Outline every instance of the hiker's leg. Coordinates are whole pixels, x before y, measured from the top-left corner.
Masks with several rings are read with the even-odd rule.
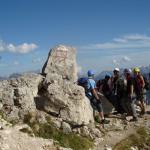
[[[102,104],[101,102],[96,100],[95,104],[99,113],[100,119],[104,120],[102,119],[104,119],[104,115],[103,111]]]
[[[123,109],[121,102],[122,104],[122,97],[118,96],[117,100],[118,106],[118,110],[117,111],[121,114],[125,113],[124,107]],[[124,102],[123,101],[123,103],[124,103]]]
[[[145,114],[145,108],[144,97],[144,93],[140,93],[138,97],[138,98],[140,102],[141,114],[140,112],[141,115]]]
[[[111,121],[105,119],[103,110],[102,105],[102,103],[98,101],[97,102],[97,110],[98,110],[101,121],[101,124],[105,125],[103,124],[107,124]],[[103,127],[104,129],[104,126]]]
[[[102,105],[101,101],[94,99],[93,101],[99,113],[99,116],[102,124],[107,124],[111,121],[105,119]]]
[[[145,114],[145,105],[144,100],[141,100],[141,105],[142,111],[141,109],[141,114]]]
[[[128,105],[128,101],[127,97],[125,97],[121,99],[121,107],[124,109],[125,113],[129,113]]]
[[[131,106],[131,109],[133,117],[137,118],[137,115],[135,107],[135,100],[131,100],[131,104],[130,102]]]

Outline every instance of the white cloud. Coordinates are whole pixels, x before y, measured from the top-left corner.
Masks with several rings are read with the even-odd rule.
[[[119,58],[115,58],[112,60],[113,64],[118,65],[116,66],[127,63],[128,62],[132,60],[128,57],[126,56],[120,56]]]
[[[121,60],[123,61],[121,62],[127,62],[131,60],[129,57],[125,56],[124,57],[123,56]]]
[[[5,43],[5,42],[1,40],[0,43],[0,52],[5,51],[11,52],[14,53],[19,53],[24,54],[28,53],[32,51],[38,47],[36,44],[32,43],[28,44],[29,43],[24,43],[19,45],[15,45],[11,43]]]
[[[88,49],[90,50],[97,49],[101,50],[106,49],[134,49],[145,48],[149,48],[150,50],[150,36],[138,34],[128,34],[130,35],[126,35],[119,38],[114,38],[111,42],[107,42],[103,43],[92,44],[85,46],[79,47],[82,49]]]
[[[117,59],[113,59],[112,63],[113,61],[113,64],[118,65],[120,65],[119,61]]]

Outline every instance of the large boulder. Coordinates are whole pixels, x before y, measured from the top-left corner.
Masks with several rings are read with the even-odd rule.
[[[42,82],[43,78],[41,75],[35,74],[26,74],[16,79],[6,80],[0,82],[0,96],[1,110],[8,118],[12,120],[25,116],[23,115],[29,111],[36,110],[35,97],[37,96],[38,92],[38,88],[39,86]]]
[[[77,78],[77,73],[75,49],[71,47],[65,46],[60,45],[52,49],[49,54],[48,58],[43,68],[43,72],[42,73],[46,76],[44,81],[43,83],[44,91],[41,92],[41,95],[43,95],[44,106],[43,106],[46,111],[54,114],[54,113],[59,115],[63,120],[76,124],[88,124],[91,120],[93,123],[93,111],[89,101],[86,97],[83,88],[78,86],[75,82]]]
[[[67,46],[61,45],[59,45],[54,48],[50,50],[47,61],[45,63],[42,69],[42,74],[48,74],[50,73],[57,74],[61,75],[63,79],[65,79],[75,82],[77,78],[77,74],[76,59],[76,52],[75,48]]]

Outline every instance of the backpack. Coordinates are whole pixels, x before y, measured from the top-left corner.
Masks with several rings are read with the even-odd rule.
[[[145,81],[143,83],[144,77],[142,75],[138,75],[137,77],[134,77],[134,83],[135,81],[134,85],[135,91],[138,91],[136,92],[142,91],[143,87],[143,85]],[[143,79],[141,78],[143,77]]]
[[[87,93],[89,91],[88,86],[89,88],[88,84],[89,86],[89,82],[88,78],[84,77],[82,77],[78,79],[78,85],[83,87],[85,89],[85,93]]]
[[[149,90],[150,88],[150,81],[146,78],[148,77],[143,76],[144,81],[145,83],[145,87],[143,87],[147,90]]]
[[[101,86],[103,85],[103,80],[98,80],[96,83],[97,90],[99,91]]]
[[[118,77],[120,78],[116,80],[114,90],[113,88],[113,93],[121,98],[124,94],[125,92],[125,83],[123,78],[122,77]]]

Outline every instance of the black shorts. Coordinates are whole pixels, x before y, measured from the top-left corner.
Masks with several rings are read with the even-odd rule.
[[[98,100],[95,98],[91,96],[86,96],[89,98],[91,105],[93,109],[98,111],[99,112],[103,112],[102,104],[100,100]]]
[[[136,94],[136,100],[139,101],[144,101],[144,92],[142,91],[137,93]]]

